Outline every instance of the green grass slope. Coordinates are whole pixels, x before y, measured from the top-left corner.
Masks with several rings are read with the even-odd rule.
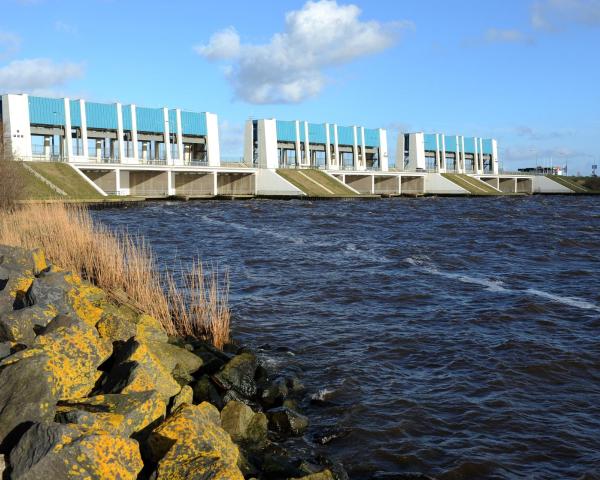
[[[64,198],[82,200],[91,200],[104,198],[90,185],[68,164],[55,162],[29,162],[28,165],[38,173],[51,182],[56,186],[65,192],[69,196]]]
[[[473,195],[480,195],[484,196],[489,195],[502,195],[502,193],[482,181],[464,174],[458,174],[442,173],[441,175],[445,178],[453,182]]]
[[[278,169],[277,173],[302,191],[307,195],[313,197],[353,197],[358,196],[358,194],[327,174],[318,170],[312,169]]]

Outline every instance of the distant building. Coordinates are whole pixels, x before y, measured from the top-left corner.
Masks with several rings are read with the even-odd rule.
[[[373,170],[388,171],[388,155],[387,132],[383,129],[371,129],[354,126],[340,126],[328,123],[320,124],[309,123],[305,121],[285,121],[273,119],[260,119],[246,122],[244,159],[247,164],[263,168],[318,168],[328,170],[343,170],[360,171]]]
[[[399,133],[396,157],[396,168],[400,170],[417,171],[426,171],[444,173],[460,173],[475,174],[498,173],[498,148],[496,139],[487,139],[454,135],[420,133]]]
[[[191,112],[178,109],[140,107],[133,105],[99,103],[63,98],[51,98],[16,94],[1,95],[0,111],[6,139],[10,142],[14,155],[23,160],[54,160],[75,163],[103,163],[189,166],[219,166],[220,162],[218,120],[216,114]]]
[[[530,167],[522,168],[518,169],[519,172],[533,174],[542,174],[546,175],[547,174],[563,176],[564,172],[562,167],[547,167],[537,166],[535,167]]]

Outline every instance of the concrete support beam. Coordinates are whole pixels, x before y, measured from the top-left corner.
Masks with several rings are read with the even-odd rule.
[[[118,150],[118,154],[119,162],[124,163],[125,157],[124,140],[123,117],[122,110],[122,106],[121,102],[116,104],[117,118],[117,134]]]
[[[177,132],[177,145],[178,157],[174,164],[177,165],[184,165],[184,154],[183,137],[181,115],[181,110],[176,108],[176,118],[177,126],[176,124]]]
[[[332,166],[334,170],[340,169],[339,168],[341,164],[339,148],[338,131],[337,123],[333,125],[334,139],[333,138],[334,146],[334,156],[335,158]]]
[[[380,165],[381,171],[389,171],[389,159],[388,146],[387,131],[384,129],[379,129],[379,140],[380,148],[379,146]]]
[[[353,168],[354,170],[358,170],[359,163],[358,154],[358,146],[357,127],[353,125]]]
[[[325,123],[325,163],[326,169],[330,169],[331,167],[331,151],[330,144],[331,146],[330,132],[330,128],[328,123]]]
[[[170,148],[170,130],[169,121],[168,110],[165,106],[163,109],[164,135],[164,141],[165,157],[167,165],[172,165],[172,162]]]
[[[295,131],[296,135],[295,140],[296,162],[297,167],[301,166],[302,160],[301,153],[300,132],[300,123],[297,119],[295,122]]]
[[[139,163],[139,156],[138,139],[137,124],[137,120],[136,105],[131,104],[130,108],[131,112],[131,134],[133,151],[133,155],[134,163]]]
[[[64,98],[65,121],[64,132],[64,144],[65,148],[62,152],[67,162],[72,162],[73,158],[72,131],[70,109],[70,102],[69,98]]]
[[[208,165],[211,166],[216,167],[221,165],[219,132],[218,117],[215,113],[206,113],[207,135],[207,145]]]
[[[305,137],[304,146],[305,157],[304,158],[304,165],[306,166],[310,166],[311,164],[311,157],[310,146],[309,135],[308,122],[305,121],[303,126],[304,130]]]
[[[89,159],[89,146],[88,142],[87,121],[86,109],[85,104],[85,100],[81,99],[79,102],[81,122],[81,127],[82,149],[82,154],[86,161],[90,160]]]

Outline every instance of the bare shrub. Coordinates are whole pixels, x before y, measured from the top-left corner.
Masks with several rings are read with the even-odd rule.
[[[229,338],[230,313],[227,305],[228,280],[225,276],[222,288],[218,288],[217,273],[212,271],[206,278],[200,262],[195,262],[187,269],[179,270],[181,279],[171,272],[161,276],[152,252],[143,239],[126,234],[115,234],[105,226],[94,222],[86,208],[81,206],[54,203],[27,205],[15,211],[0,211],[0,243],[28,248],[40,247],[44,249],[49,260],[62,268],[76,272],[120,301],[124,299],[134,307],[157,318],[170,335],[191,336],[212,341],[215,346],[222,346]]]

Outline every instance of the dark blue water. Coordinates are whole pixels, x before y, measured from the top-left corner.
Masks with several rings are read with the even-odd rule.
[[[264,356],[276,368],[299,370],[311,393],[326,401],[321,405],[304,404],[313,423],[305,448],[322,451],[342,461],[353,479],[392,478],[394,473],[421,472],[444,479],[483,478],[599,478],[600,465],[600,197],[533,197],[509,198],[437,198],[310,202],[257,200],[241,202],[154,203],[147,206],[95,212],[105,223],[143,233],[164,265],[198,256],[230,271],[235,336],[246,344],[271,346]],[[332,425],[351,428],[351,434],[322,447],[312,444],[312,434]],[[273,351],[278,347],[289,347],[294,354]]]

